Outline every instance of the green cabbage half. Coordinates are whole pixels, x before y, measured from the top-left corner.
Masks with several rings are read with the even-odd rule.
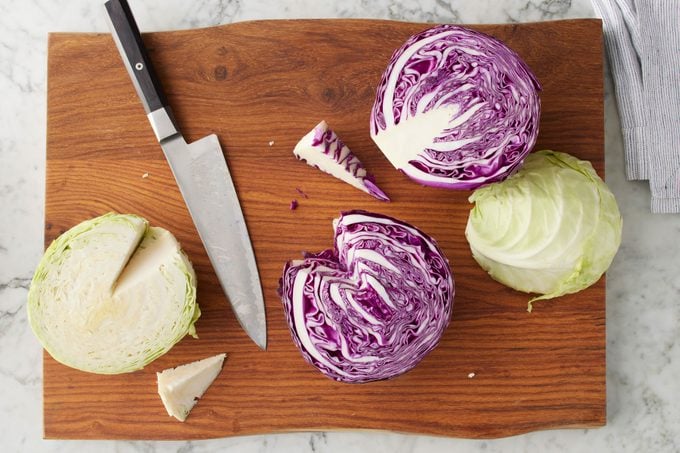
[[[82,222],[59,237],[48,247],[34,275],[28,296],[28,317],[32,330],[52,357],[63,364],[84,371],[103,374],[115,374],[138,370],[165,353],[187,334],[196,336],[194,325],[200,314],[196,299],[196,279],[193,267],[174,236],[165,229],[149,226],[147,221],[140,216],[109,213],[102,216]]]
[[[548,299],[579,291],[595,283],[609,267],[620,245],[622,229],[622,219],[614,196],[590,164],[565,153],[550,151],[539,151],[529,155],[521,169],[509,179],[477,189],[468,200],[476,204],[470,213],[466,229],[466,236],[475,259],[494,279],[516,290],[541,295],[531,300]]]

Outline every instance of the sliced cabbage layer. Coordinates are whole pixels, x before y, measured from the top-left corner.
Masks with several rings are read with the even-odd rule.
[[[538,151],[528,156],[523,167],[509,179],[476,190],[469,199],[476,204],[470,213],[466,229],[466,236],[475,259],[494,279],[510,287],[524,292],[541,294],[533,300],[552,298],[579,291],[595,283],[609,267],[620,245],[622,229],[622,220],[614,195],[599,177],[589,162],[580,160],[568,154],[551,151]]]
[[[138,370],[165,353],[187,334],[196,336],[194,325],[200,314],[196,299],[196,278],[192,265],[172,234],[163,228],[149,226],[146,220],[136,215],[110,213],[82,222],[57,238],[47,249],[35,273],[28,296],[28,314],[31,327],[43,346],[54,359],[68,366],[84,371],[103,374],[115,374]]]

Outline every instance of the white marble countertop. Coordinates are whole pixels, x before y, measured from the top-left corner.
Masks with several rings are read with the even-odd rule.
[[[680,275],[677,271],[678,240],[680,236],[680,216],[649,214],[650,195],[647,183],[626,181],[623,172],[623,155],[617,111],[609,77],[606,82],[606,163],[607,181],[617,197],[625,220],[623,243],[608,276],[607,323],[607,426],[601,429],[544,431],[510,438],[481,441],[398,434],[386,432],[334,432],[252,436],[192,442],[48,441],[42,440],[41,349],[27,324],[25,304],[30,278],[43,250],[43,225],[45,161],[46,67],[47,32],[55,31],[107,31],[101,1],[3,0],[0,4],[0,240],[0,434],[0,449],[4,452],[108,451],[181,452],[217,451],[260,452],[344,451],[399,452],[578,452],[680,452],[680,407],[677,396],[680,385],[680,305],[675,298],[680,290]],[[433,22],[484,23],[543,20],[594,16],[588,0],[397,0],[325,2],[314,0],[263,1],[259,0],[131,0],[141,30],[150,31],[209,26],[248,19],[360,17]]]

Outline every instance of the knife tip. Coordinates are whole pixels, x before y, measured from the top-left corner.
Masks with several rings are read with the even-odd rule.
[[[266,351],[267,347],[267,343],[266,338],[263,338],[259,340],[254,339],[254,340],[257,345],[261,350]]]
[[[247,332],[250,337],[253,341],[261,350],[266,351],[267,345],[267,337],[266,330],[262,329],[254,332]]]

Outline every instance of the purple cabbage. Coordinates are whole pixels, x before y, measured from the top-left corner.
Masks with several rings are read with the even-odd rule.
[[[375,184],[375,180],[372,174],[368,173],[362,163],[328,125],[325,121],[321,121],[318,125],[302,138],[296,146],[293,152],[298,159],[306,161],[310,165],[336,177],[382,201],[390,201],[386,194]]]
[[[538,133],[540,112],[539,83],[527,64],[512,50],[495,38],[460,26],[441,25],[416,34],[395,51],[378,87],[370,119],[371,137],[392,164],[412,179],[424,185],[456,189],[471,189],[506,178],[518,168],[535,144]]]
[[[305,254],[304,259],[287,262],[280,280],[279,292],[293,340],[306,360],[331,379],[351,383],[360,383],[393,378],[413,368],[437,345],[450,320],[455,289],[448,261],[433,239],[413,226],[388,216],[356,210],[344,213],[334,221],[335,247],[316,254]]]

